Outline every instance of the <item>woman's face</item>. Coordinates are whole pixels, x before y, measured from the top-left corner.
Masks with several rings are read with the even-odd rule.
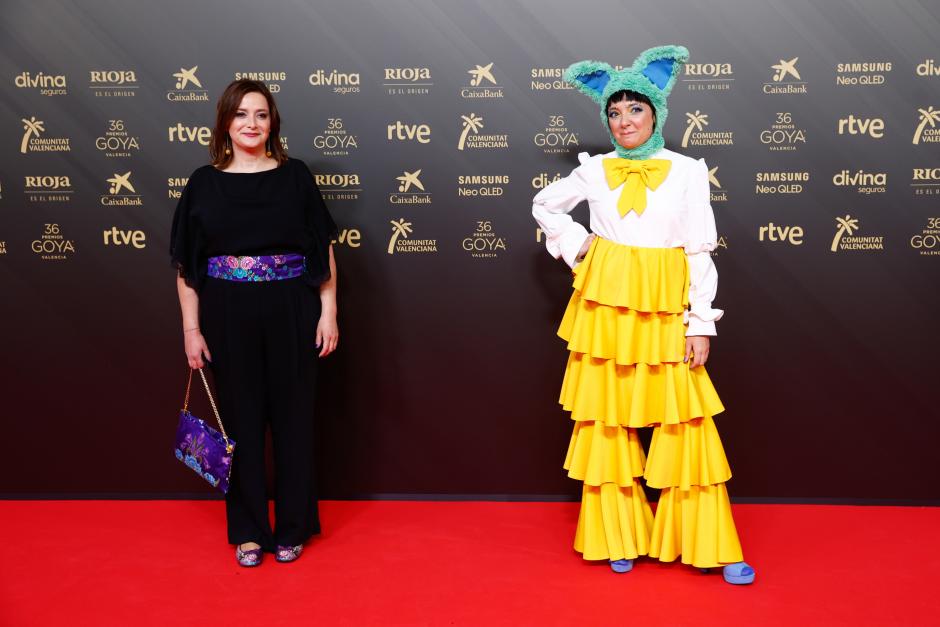
[[[617,143],[625,149],[637,148],[646,142],[652,135],[655,122],[655,118],[650,105],[631,100],[624,100],[611,103],[608,108],[607,117],[610,130]]]
[[[270,113],[265,97],[261,93],[252,92],[243,96],[238,108],[231,122],[228,130],[233,146],[248,152],[264,151],[266,143],[269,137],[271,128]]]

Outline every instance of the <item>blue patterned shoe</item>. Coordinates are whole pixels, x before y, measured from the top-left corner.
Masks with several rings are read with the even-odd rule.
[[[730,584],[740,585],[751,584],[755,578],[755,570],[744,561],[726,565],[723,569],[723,576],[726,582]]]
[[[278,545],[276,553],[276,561],[285,563],[297,560],[300,556],[303,550],[303,545],[287,546]]]
[[[634,560],[620,559],[618,560],[610,560],[610,566],[614,573],[624,573],[632,571]]]
[[[263,552],[261,548],[255,549],[242,550],[240,546],[236,546],[236,559],[239,565],[245,567],[252,567],[259,566],[262,562],[263,556]]]

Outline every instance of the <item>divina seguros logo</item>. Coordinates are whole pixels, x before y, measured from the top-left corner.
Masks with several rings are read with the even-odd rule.
[[[172,73],[173,83],[174,87],[167,92],[167,100],[173,102],[208,102],[209,98],[208,91],[203,86],[196,73],[198,69],[198,65],[188,69],[181,67],[178,72]]]
[[[887,173],[883,172],[867,172],[861,169],[854,172],[844,168],[833,176],[832,181],[835,186],[842,187],[853,187],[857,193],[866,195],[886,192],[887,178]]]
[[[66,75],[50,75],[40,72],[34,74],[30,72],[26,71],[18,75],[14,79],[14,83],[17,88],[24,89],[37,89],[41,95],[51,96],[62,95],[68,95]]]
[[[335,69],[328,70],[316,69],[308,77],[308,82],[311,86],[318,87],[327,87],[334,93],[342,95],[360,92],[360,73],[342,72]]]

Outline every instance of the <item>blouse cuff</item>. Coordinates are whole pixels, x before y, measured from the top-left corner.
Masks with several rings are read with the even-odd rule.
[[[701,304],[703,305],[693,305],[691,310],[684,313],[684,321],[689,325],[685,336],[713,336],[717,335],[716,326],[716,321],[720,320],[724,314],[723,310],[711,308],[710,305]]]
[[[569,267],[574,268],[578,262],[577,258],[581,248],[588,235],[588,231],[584,226],[577,222],[573,222],[557,240],[557,249]]]

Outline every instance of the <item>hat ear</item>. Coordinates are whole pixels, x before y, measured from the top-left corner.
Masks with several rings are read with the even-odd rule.
[[[683,46],[666,45],[645,50],[634,62],[633,69],[645,77],[665,96],[669,95],[682,67],[689,58],[689,51]]]
[[[611,79],[614,70],[609,64],[590,60],[585,60],[573,64],[567,68],[563,75],[564,80],[599,104],[603,105],[602,96],[605,88]]]

